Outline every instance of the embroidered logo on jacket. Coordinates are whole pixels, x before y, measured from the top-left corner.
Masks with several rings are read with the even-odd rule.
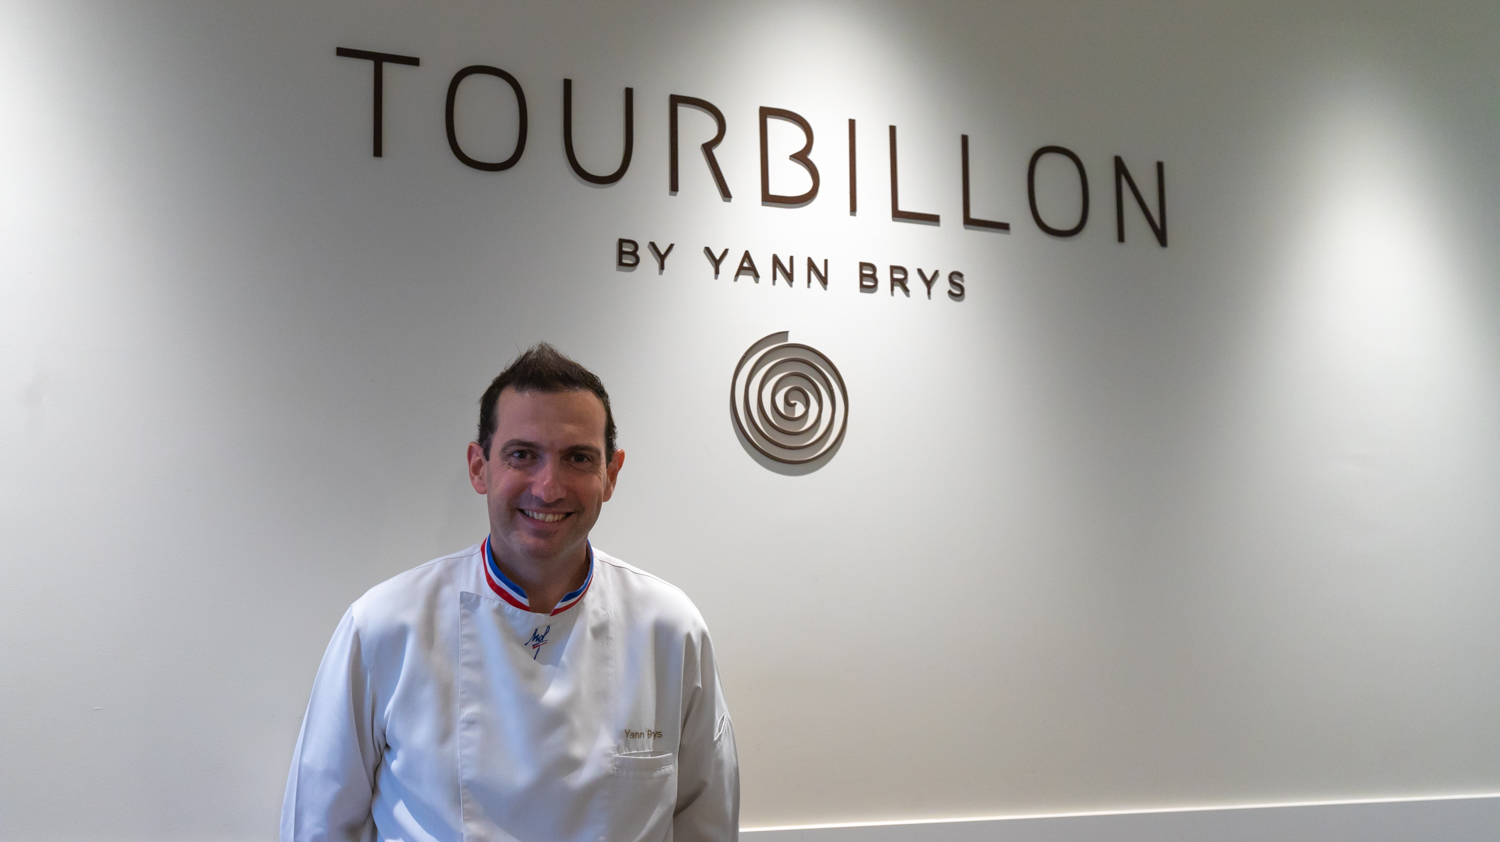
[[[545,630],[540,630],[534,629],[530,639],[527,644],[533,651],[533,659],[536,660],[539,654],[539,648],[549,641],[545,640],[550,632],[550,625],[548,625]]]

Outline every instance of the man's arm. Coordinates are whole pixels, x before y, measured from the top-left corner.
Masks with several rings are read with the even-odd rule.
[[[736,842],[739,828],[739,774],[733,728],[724,700],[711,645],[705,635],[698,666],[701,684],[690,695],[684,720],[678,760],[678,797],[673,820],[673,842]]]
[[[281,842],[355,842],[372,835],[371,804],[376,769],[380,763],[383,740],[376,729],[374,695],[352,606],[345,614],[331,640],[319,668],[293,758],[283,804],[280,832]]]

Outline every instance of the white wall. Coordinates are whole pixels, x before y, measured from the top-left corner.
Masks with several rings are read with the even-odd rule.
[[[612,389],[629,461],[595,543],[685,587],[713,628],[742,750],[746,826],[1495,792],[1500,783],[1500,279],[1496,4],[1296,3],[692,3],[114,2],[9,0],[0,11],[0,762],[0,839],[270,839],[293,740],[321,649],[344,606],[377,580],[481,538],[485,519],[461,469],[479,391],[516,350],[546,338],[597,370]],[[803,477],[767,472],[736,441],[724,399],[733,365],[753,340],[780,329],[828,354],[850,385],[849,434],[829,465]],[[528,147],[518,167],[495,175],[463,167],[446,148],[442,103],[451,74],[469,64],[496,64],[520,78],[531,106]],[[793,108],[813,123],[823,194],[800,210],[760,206],[755,125],[758,106]],[[1092,216],[1079,238],[1049,238],[1029,219],[1025,164],[1048,143],[1076,149],[1090,173]],[[735,200],[721,203],[691,141],[709,122],[685,113],[682,191],[667,194],[666,101],[673,92],[715,101],[730,123],[719,154]],[[702,246],[828,257],[835,273],[827,292],[712,279]],[[636,157],[620,185],[596,189],[570,175],[560,142],[561,81],[574,78],[582,158],[598,172],[618,160],[620,88],[636,89]],[[1167,165],[1170,248],[1158,248],[1127,196],[1127,243],[1115,243],[1111,158],[1117,154],[1151,193],[1155,160]],[[859,260],[965,271],[966,301],[858,293]],[[503,157],[510,145],[501,89],[470,80],[459,127],[473,155]],[[370,156],[370,64],[333,56],[340,45],[420,56],[422,66],[386,69],[385,157]],[[943,215],[939,228],[889,219],[884,126],[900,126],[903,206]],[[959,226],[958,138],[971,135],[976,215],[1011,222],[1008,235]],[[614,239],[676,242],[666,273],[613,270]],[[846,119],[859,120],[861,212],[847,213]],[[1043,186],[1043,208],[1064,218],[1074,197]]]

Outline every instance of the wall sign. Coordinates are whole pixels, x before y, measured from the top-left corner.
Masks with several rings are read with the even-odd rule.
[[[449,79],[444,110],[444,127],[450,151],[463,165],[482,172],[501,173],[518,165],[526,149],[529,129],[528,100],[520,79],[502,68],[478,64],[459,68]],[[811,205],[818,197],[826,179],[814,158],[815,125],[798,112],[781,107],[759,106],[754,124],[759,140],[759,197],[762,206],[794,210]],[[1090,218],[1089,173],[1081,157],[1068,147],[1049,145],[1034,150],[1027,166],[1027,200],[1034,224],[1052,238],[1065,239],[1081,235]],[[518,132],[509,156],[501,160],[480,160],[466,151],[456,128],[459,89],[472,76],[490,76],[505,82],[514,93]],[[724,111],[708,99],[673,93],[667,96],[669,195],[678,195],[684,144],[697,145],[721,200],[728,202],[735,198],[716,153],[730,127]],[[773,287],[782,279],[792,288],[801,267],[806,289],[828,290],[829,260],[805,255],[805,266],[799,267],[796,255],[761,254],[759,264],[749,250],[719,244],[703,246],[703,254],[716,280],[724,274],[737,283],[743,277],[758,285],[765,274]],[[933,300],[936,285],[939,300],[965,301],[967,289],[963,270],[918,267],[910,261],[884,265],[858,260],[858,273],[839,271],[840,277],[856,281],[860,293],[878,293],[883,289],[911,300],[918,277],[922,285],[915,297]],[[573,79],[563,78],[561,139],[570,170],[583,181],[606,188],[625,178],[635,154],[635,89],[623,88],[623,137],[619,162],[613,172],[597,173],[584,168],[575,153]],[[1126,189],[1159,245],[1167,248],[1167,211],[1164,162],[1155,161],[1156,191],[1154,210],[1122,157],[1113,155],[1114,204],[1117,240],[1125,243]],[[1038,164],[1048,156],[1059,156],[1075,166],[1081,207],[1076,220],[1045,219],[1037,201]],[[372,155],[383,158],[384,75],[388,65],[421,68],[420,57],[338,46],[335,56],[369,62],[372,69]],[[894,222],[936,227],[943,225],[941,214],[902,206],[899,194],[900,172],[897,125],[888,125],[883,132],[889,165],[889,219]],[[969,135],[960,134],[956,169],[962,201],[962,227],[967,230],[1008,233],[1011,223],[973,216]],[[847,208],[852,217],[861,213],[858,179],[859,134],[855,118],[847,118]],[[769,124],[773,119],[793,126],[802,134],[803,147],[783,158],[770,152]],[[772,192],[772,167],[798,166],[810,180],[810,188],[796,196]],[[683,137],[679,117],[682,108],[700,112],[713,119],[715,133],[710,137]],[[622,237],[616,241],[615,267],[630,272],[641,264],[640,240]],[[660,274],[665,272],[673,243],[659,251],[655,240],[647,240]]]
[[[448,144],[453,155],[466,166],[485,172],[504,172],[519,163],[526,148],[528,133],[528,102],[520,80],[504,69],[486,65],[469,65],[454,72],[447,89],[444,123]],[[759,154],[759,197],[764,207],[803,208],[817,199],[824,182],[814,158],[814,126],[804,116],[784,108],[762,106],[758,108]],[[1088,171],[1074,150],[1050,144],[1034,151],[1027,167],[1028,205],[1037,228],[1056,238],[1069,238],[1082,233],[1090,217]],[[454,125],[458,91],[465,80],[476,75],[497,77],[509,85],[515,96],[518,121],[517,139],[510,155],[502,161],[479,160],[465,152]],[[722,201],[732,201],[733,195],[715,153],[729,129],[725,113],[712,102],[696,97],[670,93],[667,101],[669,173],[668,193],[675,196],[679,191],[681,146],[678,112],[685,106],[712,117],[717,133],[698,145]],[[1126,188],[1161,248],[1168,246],[1164,162],[1155,162],[1156,202],[1155,212],[1122,157],[1112,156],[1117,241],[1125,242]],[[1038,163],[1049,154],[1069,159],[1076,167],[1082,208],[1076,221],[1045,220],[1037,203]],[[570,168],[582,180],[605,187],[619,182],[629,169],[634,153],[634,90],[624,87],[624,125],[620,164],[611,174],[586,171],[575,155],[573,133],[573,79],[562,79],[562,141]],[[784,159],[800,167],[812,179],[810,189],[798,195],[782,195],[771,191],[772,157],[769,149],[768,121],[775,119],[798,127],[805,140],[802,148]],[[387,64],[421,67],[421,59],[415,56],[340,47],[334,53],[339,57],[369,61],[373,69],[372,150],[374,157],[383,157],[384,72]],[[889,165],[890,220],[938,227],[943,223],[939,214],[900,206],[899,183],[898,127],[889,124],[885,131]],[[962,225],[966,230],[1008,232],[1011,223],[972,216],[969,135],[960,135],[958,147],[962,203]],[[855,118],[847,119],[847,200],[850,216],[860,214],[857,172],[858,136]],[[862,268],[860,278],[862,291],[869,276]],[[892,277],[892,292],[901,281]]]
[[[750,446],[767,458],[788,465],[820,466],[830,460],[843,440],[848,418],[848,393],[838,368],[825,355],[808,345],[789,342],[789,332],[783,331],[761,338],[743,354],[733,374],[731,388],[731,414],[738,431]]]

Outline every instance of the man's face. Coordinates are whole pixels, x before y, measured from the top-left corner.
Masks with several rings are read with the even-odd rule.
[[[488,455],[472,442],[469,449],[469,472],[474,489],[487,497],[493,548],[498,559],[510,569],[534,575],[584,558],[587,535],[599,516],[603,502],[610,499],[625,454],[620,449],[606,462],[604,450],[605,412],[601,401],[589,391],[570,391],[557,393],[519,392],[506,387],[497,399],[495,429]]]

